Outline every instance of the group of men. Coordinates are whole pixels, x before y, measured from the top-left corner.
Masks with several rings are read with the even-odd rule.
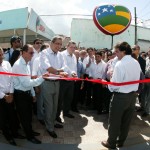
[[[82,51],[76,50],[76,43],[70,40],[65,51],[60,52],[62,44],[62,38],[58,36],[53,37],[49,45],[44,45],[44,48],[41,48],[43,43],[42,39],[35,39],[33,45],[27,44],[23,46],[21,52],[17,53],[17,57],[13,55],[18,48],[21,48],[21,39],[15,36],[11,38],[11,44],[12,48],[4,53],[2,48],[0,51],[0,71],[5,72],[10,72],[21,75],[13,76],[14,77],[1,75],[3,79],[0,85],[0,126],[4,135],[10,144],[16,145],[14,138],[26,138],[33,143],[40,144],[40,140],[36,138],[39,134],[32,129],[32,108],[35,107],[37,112],[37,117],[41,124],[45,125],[47,131],[50,136],[54,138],[58,138],[54,128],[63,128],[61,116],[61,111],[63,111],[63,117],[74,118],[70,111],[71,110],[78,112],[77,104],[80,98],[80,103],[83,104],[85,103],[88,108],[93,101],[93,105],[99,114],[109,111],[109,130],[108,128],[109,137],[107,141],[101,143],[106,147],[111,148],[115,148],[117,144],[122,147],[129,131],[129,127],[134,110],[136,97],[136,93],[138,89],[138,84],[122,86],[108,86],[108,87],[95,83],[79,81],[59,80],[59,77],[74,78],[84,78],[104,80],[115,82],[124,82],[138,80],[140,80],[141,68],[137,60],[130,56],[135,49],[131,49],[130,45],[125,42],[120,43],[115,46],[115,51],[108,56],[109,61],[105,63],[105,53],[101,51],[94,52],[92,48],[88,48],[86,53],[85,49]],[[18,133],[18,127],[20,123],[25,133],[25,137]],[[12,69],[9,63],[9,61],[13,60]],[[55,75],[52,78],[51,74]],[[138,59],[139,55],[135,57]],[[33,104],[36,100],[37,102]]]

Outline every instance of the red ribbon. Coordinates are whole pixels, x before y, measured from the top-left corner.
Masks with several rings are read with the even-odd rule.
[[[19,74],[6,72],[0,72],[0,75],[4,75],[17,76],[29,76],[31,75]]]
[[[103,80],[97,79],[87,79],[73,78],[56,78],[59,80],[75,81],[79,81],[83,80],[88,81],[95,83],[103,84],[108,85],[121,86],[134,84],[143,83],[149,83],[150,81],[150,79],[139,80],[126,82],[119,83],[113,82],[108,82]],[[4,75],[17,76],[29,76],[31,75],[20,74],[5,72],[0,72],[0,75]],[[58,77],[58,75],[49,75],[52,77]]]

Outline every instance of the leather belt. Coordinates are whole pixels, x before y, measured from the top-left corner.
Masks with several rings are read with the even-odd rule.
[[[45,81],[54,82],[60,81],[58,80],[53,80],[45,79]]]
[[[25,91],[15,89],[14,92],[20,94],[31,94],[31,90]]]
[[[134,91],[130,91],[132,92],[127,93],[115,92],[112,93],[119,94],[131,94],[136,92]]]

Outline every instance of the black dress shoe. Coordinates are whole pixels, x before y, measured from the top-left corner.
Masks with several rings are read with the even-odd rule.
[[[33,131],[32,132],[33,136],[39,136],[40,134],[40,133]]]
[[[27,140],[35,144],[41,144],[41,141],[34,137],[32,138],[30,138]]]
[[[15,143],[14,139],[10,139],[9,141],[8,139],[9,144],[14,145],[12,146],[17,146],[16,141]]]
[[[106,141],[102,141],[101,144],[105,147],[109,149],[116,149],[116,146],[112,146]]]
[[[63,128],[63,125],[57,124],[55,124],[54,127],[57,128]]]
[[[64,117],[72,118],[76,118],[72,115],[70,114],[64,114]]]
[[[59,117],[55,119],[57,120],[56,121],[62,124],[63,124],[63,123],[60,117]]]
[[[55,131],[50,132],[50,131],[47,130],[47,131],[51,137],[56,138],[57,138],[57,133],[56,135]]]
[[[21,139],[26,139],[26,137],[18,133],[17,135],[13,136],[14,138]]]
[[[45,124],[44,120],[37,120],[39,121],[41,125],[45,125]]]

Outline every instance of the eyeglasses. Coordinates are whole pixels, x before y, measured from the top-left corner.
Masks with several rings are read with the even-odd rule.
[[[37,42],[34,44],[43,44],[41,42]]]
[[[132,50],[136,50],[136,48],[132,48]]]
[[[28,54],[33,55],[35,53],[33,52],[28,52]]]
[[[18,43],[21,43],[21,41],[19,40],[15,41]]]

